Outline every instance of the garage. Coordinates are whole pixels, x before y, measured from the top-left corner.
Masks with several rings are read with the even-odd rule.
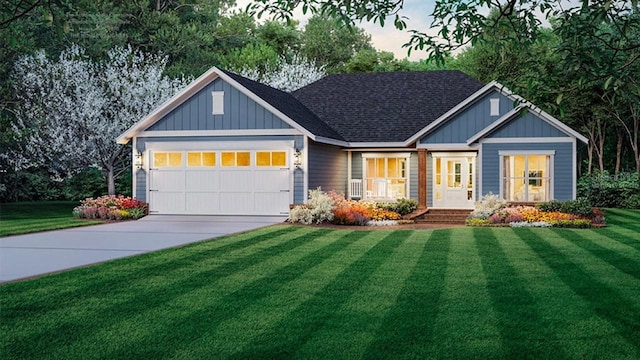
[[[289,204],[293,202],[292,191],[293,184],[290,167],[291,151],[285,148],[269,149],[244,149],[235,144],[231,150],[201,147],[193,150],[151,150],[148,154],[149,173],[147,186],[150,212],[156,214],[231,215],[279,215],[288,214]]]

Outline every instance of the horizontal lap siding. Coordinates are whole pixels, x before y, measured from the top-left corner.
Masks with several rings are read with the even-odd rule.
[[[542,151],[555,150],[553,169],[553,184],[554,198],[558,200],[567,200],[573,198],[573,170],[575,166],[573,162],[573,145],[571,142],[553,143],[524,143],[486,143],[482,144],[482,193],[478,195],[485,195],[490,192],[495,194],[499,194],[500,188],[501,174],[499,173],[500,161],[499,151],[503,150],[508,151],[521,151],[538,150]]]
[[[490,99],[495,98],[500,98],[500,115],[504,115],[509,111],[513,109],[513,101],[498,92],[493,91],[480,99],[457,115],[450,119],[420,140],[420,144],[455,144],[466,143],[466,140],[501,117],[499,116],[490,116]]]
[[[184,102],[156,123],[149,127],[145,131],[168,131],[191,130],[234,130],[257,129],[287,129],[292,127],[241,92],[237,90],[221,79],[217,79]],[[212,91],[224,91],[224,115],[212,115]]]
[[[309,163],[307,168],[309,172],[308,177],[310,191],[320,186],[323,191],[328,191],[333,190],[339,193],[347,194],[347,153],[339,147],[330,145],[322,144],[310,141],[309,146],[308,158]]]

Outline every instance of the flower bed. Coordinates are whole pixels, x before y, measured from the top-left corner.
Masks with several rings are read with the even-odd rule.
[[[366,226],[397,225],[402,216],[414,210],[417,206],[416,200],[406,199],[401,199],[392,203],[378,203],[363,201],[357,201],[345,198],[344,194],[333,191],[325,193],[320,188],[309,191],[309,199],[307,204],[295,206],[290,212],[288,222],[307,224],[327,222],[338,225],[353,225]]]
[[[476,208],[469,216],[466,222],[467,226],[500,226],[523,227],[553,227],[584,228],[606,226],[604,212],[599,209],[591,207],[582,199],[563,202],[553,201],[532,206],[521,206],[509,207],[506,201],[502,200],[495,194],[487,194],[480,202],[476,203]]]
[[[148,214],[148,205],[146,202],[129,197],[111,195],[106,195],[95,199],[91,197],[81,201],[81,204],[73,209],[73,215],[77,218],[112,220],[121,220],[138,219]]]

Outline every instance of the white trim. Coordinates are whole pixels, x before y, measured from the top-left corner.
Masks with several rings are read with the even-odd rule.
[[[384,147],[388,148],[395,147],[401,147],[399,148],[407,147],[409,144],[402,142],[351,142],[346,144],[352,148],[379,148]]]
[[[477,157],[478,152],[447,152],[431,151],[432,157]]]
[[[265,140],[261,141],[235,141],[213,142],[209,141],[169,142],[146,142],[146,150],[155,151],[178,151],[201,150],[279,150],[293,148],[294,146],[294,140]]]
[[[526,155],[551,155],[555,156],[556,152],[555,150],[499,150],[498,152],[499,156],[505,156]]]
[[[307,204],[308,200],[309,189],[308,168],[309,170],[308,158],[309,144],[308,137],[304,135],[303,140],[303,147],[302,151],[303,161],[303,169],[300,170],[303,172],[303,203]],[[307,171],[304,170],[304,166],[306,166]]]
[[[577,141],[574,137],[572,144],[572,150],[573,154],[572,159],[573,159],[572,170],[572,178],[573,176],[572,185],[572,199],[576,200],[577,192]]]
[[[444,143],[440,144],[432,143],[420,144],[416,144],[418,149],[437,150],[469,150],[476,149],[478,145],[471,145],[464,143]]]
[[[417,141],[427,133],[440,125],[454,115],[476,101],[483,96],[495,89],[497,91],[508,98],[514,101],[523,101],[524,99],[519,96],[514,94],[508,89],[496,81],[492,81],[471,95],[463,101],[447,112],[405,141],[406,146],[407,145]]]
[[[347,154],[347,182],[348,186],[347,191],[347,198],[351,198],[352,197],[351,190],[352,170],[352,151],[348,151]]]
[[[348,148],[342,149],[342,151],[349,152],[386,152],[384,153],[393,152],[417,152],[417,148],[383,148],[377,147],[379,148]]]
[[[519,113],[522,108],[522,105],[520,105],[515,107],[515,108],[508,112],[503,116],[499,118],[469,138],[467,140],[466,144],[471,144],[482,138],[488,134],[496,129],[504,123],[508,122],[513,116]]]
[[[316,137],[311,139],[317,142],[332,145],[348,147],[351,145],[348,142],[319,136],[314,136]]]
[[[531,143],[562,143],[573,142],[576,138],[566,136],[568,137],[530,137],[508,138],[493,138],[481,139],[478,143],[524,143],[522,142]]]
[[[238,129],[236,130],[183,130],[161,131],[143,131],[138,133],[136,137],[195,137],[218,136],[258,136],[281,135],[302,135],[297,129]]]
[[[224,115],[224,91],[212,91],[212,115]]]
[[[135,158],[136,154],[138,151],[136,147],[137,143],[136,139],[134,137],[132,144],[132,160],[131,164],[132,172],[132,197],[135,198],[137,197],[136,190],[137,181],[136,180],[137,171],[141,171],[141,169],[137,169],[135,163]],[[146,165],[143,158],[143,166]],[[140,154],[141,157],[144,154]]]
[[[478,150],[478,169],[476,169],[476,173],[478,178],[477,180],[478,186],[478,190],[476,194],[475,199],[477,201],[481,200],[484,195],[483,194],[483,177],[482,164],[483,146],[481,145]]]
[[[381,152],[379,153],[361,153],[361,157],[366,159],[367,158],[409,158],[412,154],[407,152],[399,153],[393,153]]]

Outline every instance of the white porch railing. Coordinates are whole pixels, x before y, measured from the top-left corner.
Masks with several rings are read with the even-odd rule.
[[[352,179],[350,182],[349,193],[349,197],[351,198],[355,198],[362,199],[363,195],[363,183],[361,179]]]

